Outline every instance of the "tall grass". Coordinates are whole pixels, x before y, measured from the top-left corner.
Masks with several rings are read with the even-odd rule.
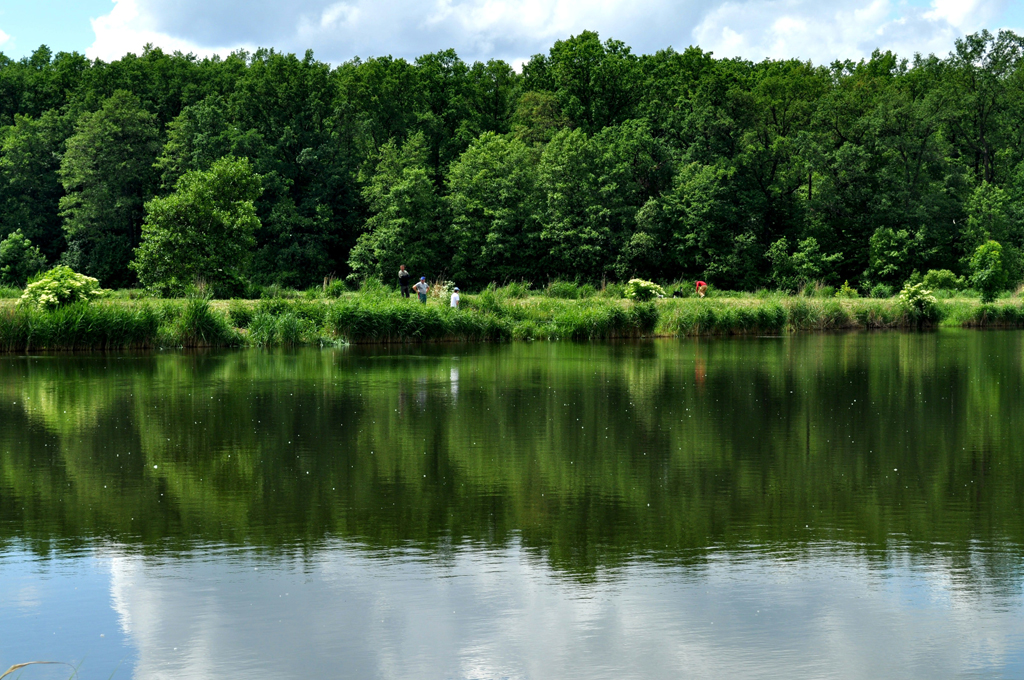
[[[223,315],[211,309],[209,299],[201,297],[187,299],[175,313],[167,314],[170,318],[164,329],[163,339],[166,344],[182,347],[219,347],[239,344],[239,337]]]
[[[117,304],[92,304],[80,303],[59,308],[50,312],[30,307],[0,308],[0,351],[11,352],[133,349],[157,346],[161,319],[156,309],[148,304],[121,305]]]

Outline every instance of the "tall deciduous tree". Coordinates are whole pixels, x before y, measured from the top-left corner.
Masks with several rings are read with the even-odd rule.
[[[255,234],[260,225],[254,204],[262,192],[260,180],[247,159],[225,157],[214,162],[208,170],[188,171],[177,180],[174,193],[166,197],[155,198],[145,204],[146,217],[142,229],[142,240],[130,265],[144,285],[179,294],[198,279],[203,279],[222,295],[233,293],[255,246]]]
[[[155,188],[154,161],[160,149],[159,134],[155,116],[142,109],[137,97],[119,90],[95,112],[83,114],[67,142],[67,149],[61,162],[60,177],[66,194],[59,201],[68,248],[64,261],[77,270],[100,279],[104,286],[129,285],[133,276],[127,266],[133,250],[139,244],[144,204]]]

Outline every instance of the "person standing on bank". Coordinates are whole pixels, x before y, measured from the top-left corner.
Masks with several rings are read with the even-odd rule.
[[[398,274],[400,288],[402,296],[406,298],[410,298],[410,284],[411,274],[406,269],[405,265],[403,263],[400,267]]]
[[[427,300],[427,293],[430,287],[427,285],[425,277],[420,277],[419,282],[413,286],[414,290],[418,293],[418,298],[421,303],[425,304]]]
[[[460,301],[460,289],[457,287],[455,287],[451,296],[451,300],[450,304],[451,308],[458,309]]]

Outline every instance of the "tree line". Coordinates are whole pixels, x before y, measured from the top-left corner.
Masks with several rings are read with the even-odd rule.
[[[943,269],[966,275],[980,246],[998,241],[1007,285],[1024,279],[1024,36],[983,31],[960,39],[945,58],[876,51],[869,59],[815,65],[807,61],[719,59],[697,47],[637,56],[624,43],[587,32],[562,40],[524,64],[520,74],[503,61],[466,63],[451,49],[409,60],[387,57],[352,60],[337,66],[268,49],[203,59],[150,47],[110,63],[43,47],[18,61],[0,54],[0,238],[37,265],[64,263],[111,286],[185,287],[202,277],[232,295],[251,283],[306,287],[328,276],[391,279],[401,262],[418,274],[479,286],[491,281],[567,279],[593,283],[610,280],[702,278],[721,288],[795,287],[808,280],[899,285],[916,270]]]

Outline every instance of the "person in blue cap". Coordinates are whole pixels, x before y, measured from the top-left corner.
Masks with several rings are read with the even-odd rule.
[[[426,282],[426,278],[421,276],[419,282],[413,286],[414,290],[418,293],[418,298],[421,303],[425,304],[427,300],[427,294],[429,287]]]

